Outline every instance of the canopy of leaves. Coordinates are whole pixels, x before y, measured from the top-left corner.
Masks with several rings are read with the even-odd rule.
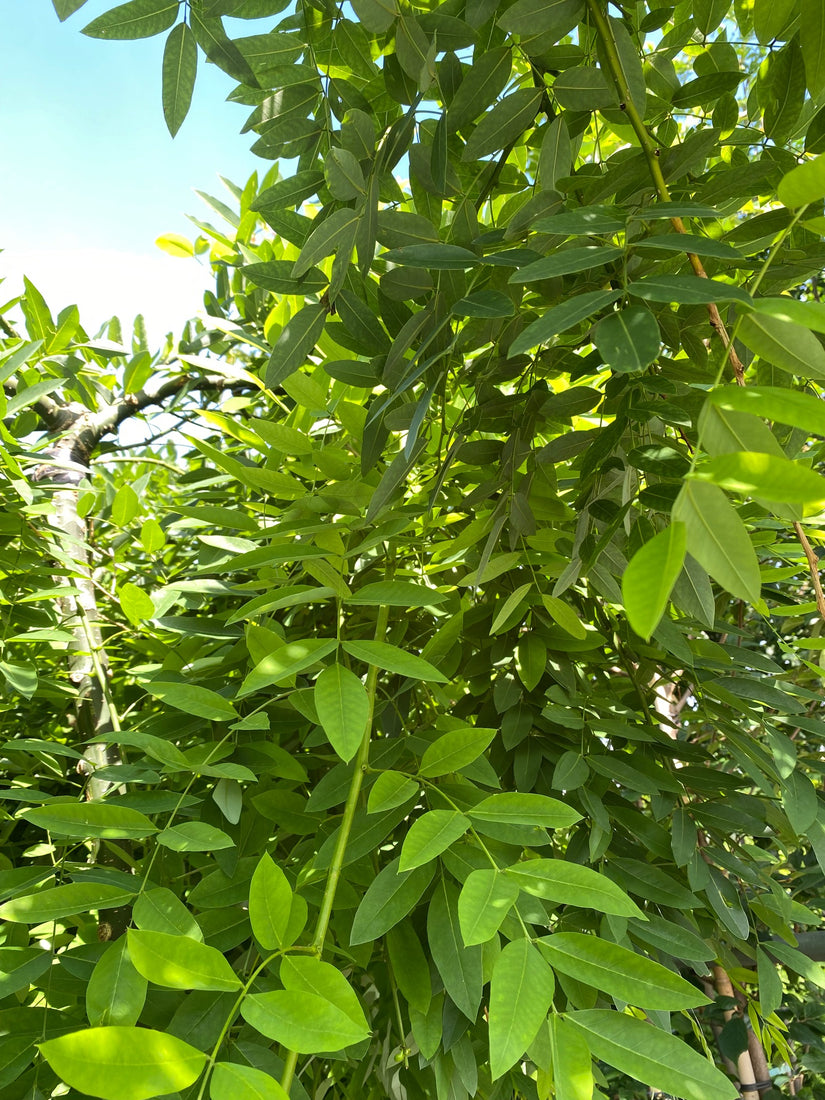
[[[0,1090],[11,1099],[81,1094],[123,1100],[157,1097],[590,1100],[664,1093],[692,1100],[729,1098],[822,1088],[822,888],[825,848],[821,747],[824,601],[819,583],[825,312],[818,295],[825,258],[825,24],[820,0],[632,0],[454,0],[398,6],[395,1],[131,0],[92,20],[84,32],[102,40],[168,35],[161,76],[164,118],[172,132],[184,125],[200,58],[227,71],[265,172],[215,198],[195,240],[160,239],[176,255],[207,254],[216,278],[202,316],[157,352],[147,346],[141,320],[90,337],[73,306],[54,316],[34,285],[2,309],[2,378],[2,840],[0,863]],[[124,421],[141,425],[142,444],[117,437]],[[272,29],[245,36],[238,20],[261,18]],[[63,20],[85,0],[54,0]]]

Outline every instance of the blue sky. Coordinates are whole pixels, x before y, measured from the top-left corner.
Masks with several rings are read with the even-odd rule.
[[[142,309],[154,329],[179,323],[197,305],[206,276],[194,262],[164,257],[154,245],[155,238],[168,230],[196,236],[186,213],[214,220],[192,188],[226,197],[218,173],[243,184],[256,167],[261,175],[270,165],[249,152],[252,135],[239,135],[248,108],[224,101],[234,82],[201,58],[192,111],[174,141],[165,127],[160,102],[160,71],[164,36],[131,42],[107,42],[88,38],[79,32],[95,16],[115,5],[116,0],[92,0],[61,25],[49,0],[3,0],[3,32],[0,41],[0,131],[3,135],[3,162],[0,172],[0,275],[8,278],[0,292],[3,301],[13,296],[25,271],[43,290],[55,311],[76,300],[91,327],[116,309],[125,319]],[[255,34],[272,23],[237,23],[235,33]]]

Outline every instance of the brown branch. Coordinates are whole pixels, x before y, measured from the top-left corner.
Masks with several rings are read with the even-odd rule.
[[[796,534],[806,556],[809,572],[815,593],[817,608],[821,618],[825,621],[825,597],[821,583],[819,571],[818,559],[800,523],[795,521],[793,525]]]

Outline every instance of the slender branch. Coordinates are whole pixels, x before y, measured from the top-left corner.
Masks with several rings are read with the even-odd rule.
[[[660,162],[660,150],[648,130],[632,99],[609,22],[598,0],[586,0],[587,4],[603,46],[606,61],[618,93],[621,106],[643,149],[658,197],[662,202],[669,202],[671,198]],[[742,385],[744,381],[744,367],[736,352],[716,303],[709,303],[707,307],[711,326],[720,338],[729,358],[737,383]],[[694,273],[701,278],[708,278],[700,257],[688,251],[687,256]],[[677,232],[683,234],[687,232],[681,217],[672,217],[670,221]]]
[[[330,921],[338,885],[345,860],[346,850],[353,824],[364,775],[368,768],[370,742],[374,716],[378,671],[377,666],[370,666],[366,686],[369,702],[369,709],[364,734],[355,761],[355,766],[329,871],[312,941],[312,945],[318,956],[322,953]],[[295,1072],[299,1053],[288,1050],[285,1054],[285,1064],[280,1085],[288,1094]],[[386,633],[389,617],[389,606],[383,605],[379,607],[374,636],[376,640],[383,640]]]
[[[820,578],[818,559],[800,523],[794,522],[793,527],[807,559],[810,575],[815,593],[817,608],[822,619],[825,620],[825,597]]]

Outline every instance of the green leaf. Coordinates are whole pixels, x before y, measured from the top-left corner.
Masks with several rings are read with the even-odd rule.
[[[620,857],[611,859],[611,866],[629,891],[646,899],[676,908],[690,909],[698,906],[697,896],[677,879],[673,873],[641,860]]]
[[[807,88],[812,98],[817,98],[825,88],[825,9],[814,0],[801,0],[799,13],[801,33],[799,39],[804,62]]]
[[[358,1025],[342,1010],[316,994],[292,990],[277,990],[272,992],[249,995],[242,1003],[241,1012],[245,1020],[264,1036],[298,1053],[311,1054],[341,1050],[366,1038],[369,1033],[367,1028]]]
[[[537,231],[568,236],[591,235],[609,235],[626,230],[627,216],[611,207],[593,205],[539,219],[533,226]]]
[[[112,503],[111,516],[112,522],[120,526],[127,526],[137,514],[140,506],[138,497],[131,485],[122,485],[117,491]]]
[[[639,918],[643,915],[634,902],[612,880],[590,868],[560,859],[536,859],[521,862],[505,870],[525,893],[548,900],[613,915]]]
[[[257,865],[251,880],[249,894],[249,917],[253,934],[264,950],[274,951],[287,946],[286,936],[289,925],[293,898],[293,892],[283,871],[268,854],[264,853]]]
[[[489,1025],[490,1072],[494,1081],[518,1061],[535,1038],[552,1004],[554,985],[553,973],[535,946],[525,937],[506,944],[495,962],[490,987]]]
[[[627,290],[629,294],[649,301],[673,304],[706,304],[732,301],[748,305],[752,302],[749,294],[737,287],[717,280],[688,275],[651,275],[634,281],[628,284]]]
[[[561,304],[550,308],[537,320],[528,325],[509,347],[508,358],[528,351],[562,333],[616,301],[621,296],[619,291],[596,291],[574,296]]]
[[[684,524],[678,521],[674,521],[642,546],[633,556],[622,576],[622,597],[631,627],[643,638],[648,639],[656,629],[666,609],[674,585],[681,572],[685,558],[687,534]]]
[[[122,937],[108,945],[104,953],[95,965],[86,987],[86,1011],[91,1026],[130,1026],[136,1024],[144,1006],[147,989],[147,981],[135,968],[128,953],[126,939]]]
[[[780,456],[756,452],[731,452],[706,460],[693,474],[694,478],[718,485],[727,491],[779,501],[815,504],[825,501],[825,479],[807,466]]]
[[[309,355],[323,332],[328,309],[322,304],[304,306],[294,315],[283,329],[274,347],[266,368],[265,381],[268,389],[274,390],[286,379],[306,363]]]
[[[572,170],[573,158],[573,149],[568,128],[564,116],[560,114],[549,124],[544,133],[540,151],[538,167],[539,181],[543,190],[554,190],[558,180],[568,176]]]
[[[380,871],[367,890],[355,914],[350,939],[352,946],[377,939],[410,913],[416,905],[432,879],[435,869],[435,864],[425,864],[409,872],[399,873],[399,859],[396,858]]]
[[[110,802],[83,802],[79,803],[54,803],[25,810],[20,815],[30,822],[57,835],[78,838],[90,838],[113,839],[120,838],[142,839],[155,833],[157,829],[145,815],[134,809],[116,805]]]
[[[572,807],[554,798],[545,795],[527,792],[505,792],[491,795],[483,799],[468,810],[470,817],[477,820],[536,826],[544,828],[568,828],[582,819],[582,815]]]
[[[519,897],[519,886],[511,879],[495,869],[476,869],[469,874],[462,887],[458,902],[457,909],[462,938],[466,947],[484,943],[493,938],[507,914]]]
[[[178,258],[191,258],[195,255],[193,243],[185,236],[175,233],[165,233],[156,238],[155,245],[169,255]],[[140,383],[132,380],[130,375],[127,392],[136,392],[140,387]]]
[[[585,625],[571,607],[560,598],[550,595],[542,595],[542,602],[545,608],[556,623],[564,630],[573,637],[583,640],[587,637],[587,631]]]
[[[0,919],[25,924],[38,924],[101,909],[118,907],[128,903],[137,891],[139,883],[135,882],[135,890],[125,890],[115,886],[93,882],[83,883],[73,883],[42,890],[36,894],[17,897],[0,905]]]
[[[442,735],[429,745],[422,756],[419,772],[424,777],[433,778],[457,771],[473,762],[487,749],[498,731],[494,729],[477,727],[467,727],[453,730]]]
[[[725,242],[709,237],[702,237],[687,233],[671,233],[660,235],[654,235],[633,242],[633,248],[637,250],[661,250],[691,253],[695,255],[728,260],[740,260],[744,258],[740,250]]]
[[[818,806],[818,800],[816,790],[810,779],[796,768],[782,783],[782,806],[795,833],[799,836],[804,836],[817,818]]]
[[[776,1011],[782,1003],[783,997],[783,991],[782,982],[775,964],[761,947],[757,946],[756,950],[757,962],[758,996],[761,1011],[766,1016]]]
[[[577,1029],[562,1014],[552,1014],[548,1020],[556,1094],[555,1100],[592,1100],[594,1088],[593,1074],[591,1054],[583,1032]]]
[[[624,250],[616,246],[594,244],[575,247],[557,251],[552,254],[525,266],[511,276],[509,280],[510,284],[524,284],[603,266],[613,261],[623,254]]]
[[[295,293],[298,289],[307,294],[321,292],[328,283],[328,279],[320,269],[313,267],[300,279],[296,279],[292,274],[294,263],[284,260],[274,260],[266,262],[245,265],[241,270],[244,276],[256,286],[281,294]],[[291,430],[284,427],[285,432]]]
[[[149,518],[144,521],[141,528],[141,545],[147,554],[153,555],[165,545],[166,541],[166,537],[162,527],[158,524],[156,520]]]
[[[722,587],[736,597],[755,603],[759,600],[761,584],[758,561],[745,526],[719,487],[693,479],[684,484],[673,506],[672,519],[685,525],[687,550]]]
[[[332,147],[326,157],[324,164],[327,183],[334,198],[344,202],[364,194],[366,185],[357,157],[349,150],[336,147]]]
[[[198,43],[211,62],[238,81],[252,88],[259,87],[255,75],[250,65],[237,45],[227,37],[220,17],[212,18],[202,14],[200,8],[189,6],[189,21]]]
[[[454,810],[433,810],[416,819],[408,829],[401,851],[399,869],[402,873],[432,861],[470,829],[470,820],[463,814]]]
[[[345,1013],[356,1027],[368,1031],[369,1027],[361,1005],[353,988],[338,968],[315,957],[288,955],[282,959],[280,967],[280,977],[285,989],[316,994]]]
[[[510,33],[528,37],[552,31],[559,39],[573,28],[583,14],[585,6],[583,0],[517,0],[498,17],[498,25]]]
[[[200,927],[194,917],[180,899],[167,887],[153,887],[142,892],[135,902],[133,910],[133,921],[139,929],[186,936],[200,940],[204,937]]]
[[[179,0],[129,0],[129,1],[105,12],[83,28],[82,33],[88,36],[103,39],[138,39],[155,35],[167,30],[173,23],[179,11]]]
[[[312,638],[305,640],[291,642],[272,652],[261,660],[243,682],[238,693],[240,697],[265,689],[274,683],[282,682],[320,662],[337,648],[337,639]]]
[[[500,291],[492,290],[482,290],[473,293],[461,299],[451,307],[451,313],[455,316],[494,319],[510,317],[515,313],[515,306],[511,298]]]
[[[810,204],[825,198],[825,157],[820,156],[804,162],[791,170],[782,177],[777,190],[778,200],[789,209]]]
[[[480,53],[463,78],[455,95],[449,105],[447,116],[447,126],[450,133],[465,129],[466,125],[485,112],[493,104],[508,82],[512,67],[512,50],[507,47],[499,47]]]
[[[239,717],[231,702],[212,690],[199,685],[172,681],[152,680],[142,683],[143,688],[152,696],[159,699],[170,706],[187,714],[218,722],[236,721]]]
[[[399,989],[413,1010],[423,1013],[428,1011],[432,997],[432,992],[429,963],[417,934],[409,921],[395,926],[385,937],[390,960]]]
[[[753,7],[753,26],[758,42],[762,45],[767,45],[773,38],[781,38],[783,31],[796,13],[798,5],[798,0],[754,0]]]
[[[324,669],[317,677],[314,688],[314,701],[320,724],[330,743],[340,758],[346,762],[354,757],[363,741],[370,715],[369,697],[364,686],[357,676],[345,667],[336,663]]]
[[[167,988],[233,991],[241,987],[241,982],[222,953],[215,948],[190,937],[130,928],[127,933],[129,955],[137,971],[154,984]]]
[[[432,682],[445,683],[449,680],[431,664],[418,656],[407,652],[391,644],[379,641],[352,641],[342,642],[344,650],[356,659],[368,664],[402,676]]]
[[[800,325],[761,313],[747,313],[742,317],[739,329],[739,336],[746,345],[759,356],[780,369],[805,377],[825,379],[825,349],[813,333]]]
[[[167,827],[161,831],[156,838],[159,844],[174,851],[183,852],[193,852],[219,850],[234,847],[234,842],[230,836],[221,830],[203,822],[193,821]]]
[[[765,949],[782,963],[782,965],[790,969],[821,989],[825,989],[825,968],[822,963],[811,959],[802,952],[779,940],[770,940],[764,944]]]
[[[253,1067],[233,1062],[217,1062],[214,1067],[210,1081],[210,1100],[289,1100],[289,1096],[276,1079],[269,1074]]]
[[[644,370],[654,362],[660,353],[661,336],[656,318],[645,307],[631,306],[610,314],[597,323],[593,332],[593,340],[607,366],[619,373],[631,373]]]
[[[709,1061],[678,1038],[649,1023],[619,1012],[597,1009],[570,1013],[564,1018],[582,1031],[593,1055],[648,1086],[690,1100],[707,1100],[712,1096],[716,1100],[735,1100],[739,1093],[737,1087]]]
[[[751,308],[756,313],[773,317],[778,320],[794,323],[816,332],[825,333],[825,303],[812,301],[801,301],[787,296],[752,299]]]
[[[446,596],[435,589],[405,581],[380,581],[364,585],[345,598],[345,603],[353,605],[382,605],[409,608],[434,606],[444,601]]]
[[[197,1080],[206,1063],[205,1054],[170,1034],[146,1028],[110,1026],[93,1028],[61,1036],[38,1044],[41,1053],[60,1079],[79,1092],[107,1100],[143,1100],[184,1090]]]
[[[467,141],[462,156],[463,161],[477,160],[499,150],[503,149],[521,135],[525,129],[533,124],[544,94],[544,89],[522,88],[507,95],[488,112],[484,116]]]
[[[296,279],[305,274],[320,261],[346,245],[352,250],[359,218],[358,212],[348,208],[342,208],[335,211],[312,229],[293,268],[292,274]]]
[[[1,947],[0,952],[0,997],[5,998],[20,992],[28,992],[31,985],[35,984],[52,966],[52,957],[51,952],[40,947],[25,948],[21,947]]]
[[[553,85],[553,94],[561,106],[571,111],[588,111],[599,110],[618,106],[618,99],[616,89],[608,75],[601,69],[591,65],[581,65],[568,68],[558,75]]]
[[[437,884],[428,909],[427,920],[427,933],[431,956],[440,975],[447,993],[461,1012],[470,1020],[475,1020],[482,994],[482,953],[480,945],[465,947],[461,936],[457,908],[457,889],[443,877]]]
[[[409,777],[391,770],[379,774],[369,793],[367,808],[367,813],[374,813],[385,812],[403,804],[419,793],[419,784]]]
[[[381,259],[400,265],[426,268],[432,270],[448,270],[461,271],[481,264],[481,258],[469,249],[456,245],[436,243],[406,245],[392,249],[382,255]]]
[[[87,0],[52,0],[53,6],[57,15],[61,22],[65,21],[68,17],[85,4]]]
[[[153,601],[146,591],[130,582],[125,582],[118,591],[118,596],[125,615],[134,625],[139,625],[143,620],[152,619],[155,615],[155,609]]]
[[[391,27],[398,13],[395,0],[353,0],[352,6],[360,22],[368,32],[382,34]]]
[[[643,923],[636,921],[629,925],[634,937],[664,953],[680,959],[706,961],[715,957],[715,949],[709,946],[697,934],[682,925],[651,914],[647,922]]]
[[[527,605],[521,606],[528,596],[533,586],[529,580],[517,587],[515,592],[510,592],[506,599],[496,605],[493,623],[489,631],[491,637],[510,627],[510,616],[519,610],[517,621],[523,620],[527,610]]]
[[[802,391],[770,386],[761,387],[757,386],[740,387],[731,385],[716,388],[709,393],[708,400],[718,408],[744,412],[793,426],[818,435],[825,435],[825,405],[820,399]]]
[[[519,678],[528,691],[535,690],[546,670],[547,658],[547,648],[543,640],[536,634],[531,632],[524,635],[517,644],[516,651],[516,667]]]
[[[175,26],[168,36],[164,51],[162,70],[162,101],[165,120],[170,133],[174,137],[185,119],[190,107],[197,73],[197,45],[193,34],[187,23],[183,22]]]
[[[553,968],[622,1001],[645,1008],[675,1011],[711,1003],[695,986],[662,965],[622,946],[595,936],[571,932],[562,932],[544,937],[539,941],[543,955]]]

